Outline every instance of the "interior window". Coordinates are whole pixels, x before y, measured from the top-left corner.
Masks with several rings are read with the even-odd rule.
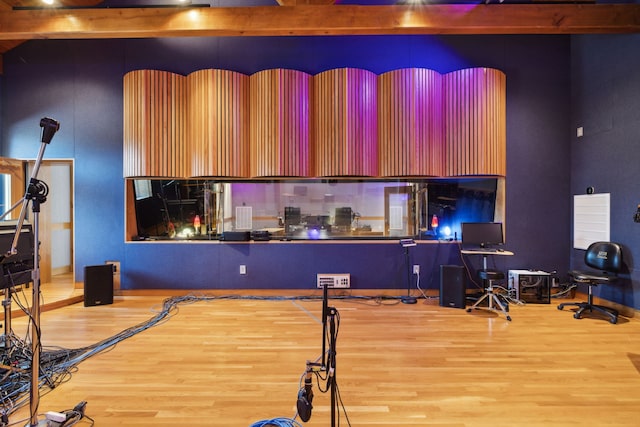
[[[226,232],[244,232],[270,239],[292,240],[347,239],[394,239],[408,237],[422,239],[451,239],[461,235],[460,222],[486,222],[495,220],[498,185],[498,178],[470,178],[442,179],[430,178],[409,180],[319,180],[225,181],[205,179],[129,179],[135,205],[135,239],[219,239]]]

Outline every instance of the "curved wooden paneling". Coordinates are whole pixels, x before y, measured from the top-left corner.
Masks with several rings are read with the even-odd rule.
[[[361,69],[343,68],[322,72],[314,77],[314,163],[316,176],[377,176],[377,77],[374,73]]]
[[[138,70],[127,73],[124,77],[124,130],[123,141],[124,177],[146,176],[167,177],[182,177],[189,176],[189,159],[187,155],[190,151],[185,137],[186,121],[186,77],[168,72],[153,70]]]
[[[284,176],[307,177],[311,175],[310,164],[310,148],[311,144],[310,115],[311,75],[299,71],[283,69],[270,69],[253,74],[250,78],[250,119],[251,175],[255,177]]]
[[[188,130],[190,142],[191,174],[195,176],[249,177],[249,76],[232,71],[208,69],[195,72],[188,76],[189,123]]]
[[[445,176],[473,175],[506,175],[506,77],[501,71],[488,68],[474,68],[456,71],[444,75],[446,147],[446,157]]]
[[[378,135],[379,175],[388,177],[397,176],[438,176],[443,173],[444,155],[442,75],[437,72],[427,69],[412,68],[395,70],[378,76]]]
[[[185,77],[164,71],[140,70],[127,73],[124,78],[124,176],[178,177],[201,176],[235,177],[442,176],[485,175],[506,176],[506,77],[501,71],[487,68],[466,69],[444,75],[425,69],[406,69],[393,71],[379,76],[362,69],[343,68],[324,72],[313,77],[300,71],[276,69],[259,72],[250,77],[235,72],[222,70],[202,70]]]

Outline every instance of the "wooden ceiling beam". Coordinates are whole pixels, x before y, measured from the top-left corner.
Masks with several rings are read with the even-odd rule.
[[[640,33],[640,4],[483,4],[476,5],[371,6],[325,5],[201,8],[129,8],[18,10],[0,13],[0,40],[140,38],[210,36],[277,36],[356,35],[431,34],[567,34],[594,33]]]

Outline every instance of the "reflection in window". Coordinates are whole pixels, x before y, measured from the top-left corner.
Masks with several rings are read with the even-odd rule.
[[[498,179],[480,179],[466,178],[462,179],[439,180],[434,182],[429,182],[426,193],[428,197],[426,217],[422,218],[422,222],[429,225],[430,233],[440,238],[461,237],[461,231],[460,224],[464,222],[490,222],[495,221],[497,186]],[[436,217],[436,227],[432,227],[434,216]]]
[[[494,221],[496,209],[497,178],[474,178],[440,179],[431,178],[410,180],[321,180],[241,181],[225,182],[208,179],[170,180],[154,179],[136,179],[128,181],[134,193],[136,226],[139,239],[218,239],[227,231],[247,231],[283,240],[304,239],[394,239],[408,237],[423,239],[451,239],[461,235],[459,223]]]

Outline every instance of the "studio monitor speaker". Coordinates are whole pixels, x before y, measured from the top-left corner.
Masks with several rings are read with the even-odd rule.
[[[441,307],[466,308],[466,290],[465,269],[463,266],[451,265],[440,265],[440,295],[439,302]]]
[[[113,303],[113,264],[104,264],[106,265],[86,266],[84,272],[84,307],[109,304]]]

